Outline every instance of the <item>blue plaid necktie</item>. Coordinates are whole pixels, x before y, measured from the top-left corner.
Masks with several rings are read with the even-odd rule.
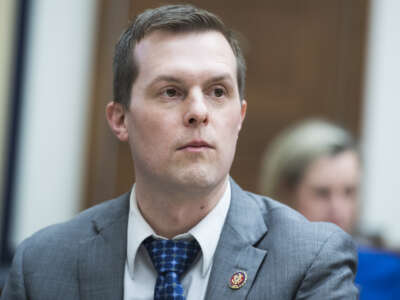
[[[154,293],[154,300],[185,300],[184,291],[180,279],[181,274],[185,272],[194,261],[200,249],[199,245],[195,239],[190,241],[184,240],[159,240],[149,237],[143,243],[147,250],[155,268],[158,273]]]

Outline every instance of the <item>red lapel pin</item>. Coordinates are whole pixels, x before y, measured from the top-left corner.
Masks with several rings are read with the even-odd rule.
[[[244,271],[236,271],[231,277],[229,283],[230,288],[233,289],[239,289],[243,286],[244,286],[247,280],[247,273]]]

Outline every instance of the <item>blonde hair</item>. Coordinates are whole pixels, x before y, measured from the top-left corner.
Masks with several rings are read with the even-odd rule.
[[[288,191],[295,187],[301,179],[307,167],[318,158],[328,155],[332,156],[347,150],[356,150],[355,144],[353,138],[347,131],[340,127],[326,121],[318,119],[311,119],[299,123],[285,130],[275,138],[264,153],[262,161],[260,181],[260,192],[264,194],[277,199],[289,205],[293,206],[282,194],[283,191]]]

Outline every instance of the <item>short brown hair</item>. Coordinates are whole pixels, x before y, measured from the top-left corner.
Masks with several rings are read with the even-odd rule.
[[[114,76],[113,83],[114,101],[121,103],[127,108],[129,105],[132,86],[138,75],[139,71],[138,66],[133,57],[133,52],[136,44],[147,35],[156,30],[164,30],[177,33],[184,32],[194,32],[212,30],[222,33],[230,45],[236,58],[237,66],[237,80],[240,98],[244,99],[246,64],[238,42],[232,30],[226,27],[219,17],[207,11],[191,5],[167,5],[153,9],[149,9],[137,16],[124,32],[116,45],[113,63],[113,68]]]

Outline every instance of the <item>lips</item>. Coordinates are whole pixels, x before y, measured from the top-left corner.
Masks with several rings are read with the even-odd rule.
[[[202,140],[194,140],[192,141],[191,141],[178,148],[178,150],[190,149],[194,149],[211,148],[215,148],[208,143]]]

